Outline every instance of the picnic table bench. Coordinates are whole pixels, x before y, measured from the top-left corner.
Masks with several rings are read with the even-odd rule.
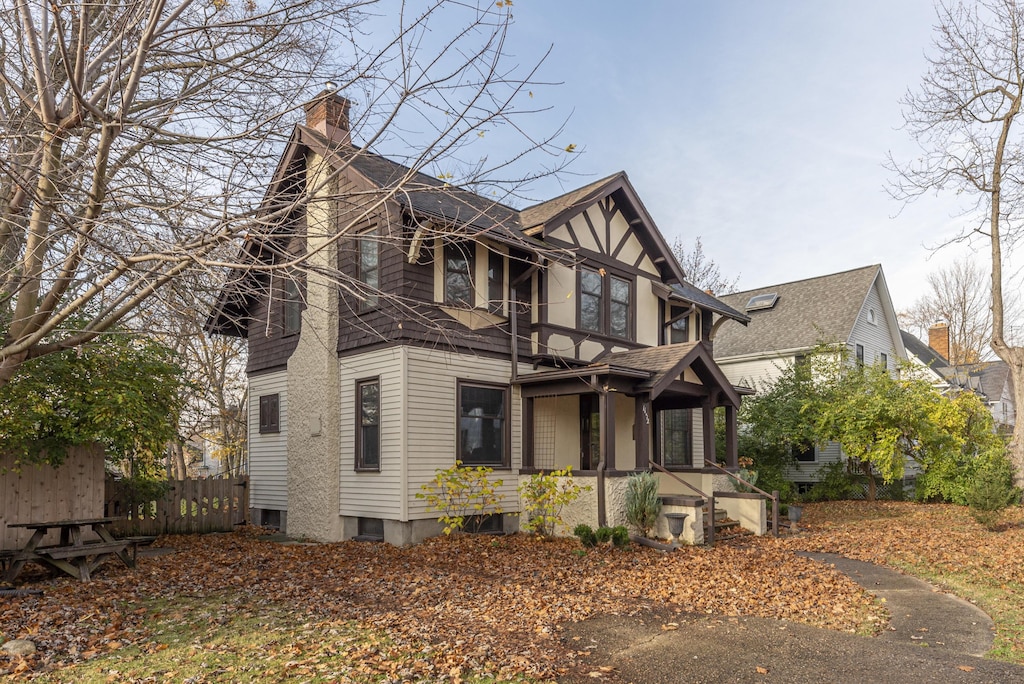
[[[32,529],[34,534],[20,551],[15,551],[4,576],[5,581],[12,583],[27,562],[34,562],[66,573],[83,581],[91,579],[91,574],[106,560],[116,555],[129,568],[135,567],[135,556],[127,551],[133,542],[126,539],[115,539],[106,526],[117,518],[93,518],[87,519],[24,523],[10,523],[7,527]],[[45,546],[39,545],[50,529],[60,530],[59,544]],[[99,538],[95,540],[83,540],[83,532],[85,528],[91,529]]]

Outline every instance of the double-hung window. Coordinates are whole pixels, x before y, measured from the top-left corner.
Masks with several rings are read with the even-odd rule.
[[[680,316],[669,325],[669,344],[675,344],[689,342],[689,316],[684,316],[685,310],[673,307],[670,310],[673,317]]]
[[[661,464],[666,468],[692,467],[693,450],[692,414],[689,409],[670,409],[658,412],[660,431],[659,435]]]
[[[361,235],[358,239],[358,279],[365,287],[359,310],[364,311],[376,307],[378,303],[378,293],[380,285],[380,266],[378,233],[374,230]]]
[[[470,307],[475,306],[475,293],[473,285],[473,276],[475,265],[474,253],[475,249],[475,243],[470,241],[461,243],[447,243],[444,248],[444,304],[455,306]]]
[[[508,392],[508,387],[471,384],[459,382],[458,387],[458,452],[460,461],[466,466],[480,466],[505,467],[509,466]]]
[[[379,471],[381,466],[380,451],[380,384],[379,379],[357,381],[356,390],[357,415],[356,448],[356,470],[366,470]]]
[[[579,328],[585,330],[622,338],[632,338],[632,281],[599,271],[582,268],[579,277]]]

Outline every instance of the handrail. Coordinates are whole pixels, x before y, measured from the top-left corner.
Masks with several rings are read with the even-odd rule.
[[[710,466],[720,471],[734,480],[767,498],[773,502],[772,509],[772,521],[773,536],[778,536],[778,518],[779,496],[778,492],[768,493],[719,465],[718,463],[705,459],[705,465]]]
[[[707,531],[705,541],[708,546],[714,546],[714,535],[715,529],[714,524],[715,498],[713,493],[709,495],[679,477],[659,464],[653,461],[649,461],[649,466],[656,470],[666,474],[707,500],[709,509],[710,518],[710,522],[705,525]]]

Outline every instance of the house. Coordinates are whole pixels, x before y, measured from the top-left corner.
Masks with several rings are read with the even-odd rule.
[[[1008,364],[1001,360],[990,360],[967,364],[952,365],[948,364],[949,344],[949,332],[947,324],[941,322],[928,327],[929,341],[927,345],[906,330],[901,332],[909,357],[918,364],[928,369],[929,376],[944,392],[969,391],[976,393],[984,400],[992,416],[997,429],[1010,434],[1015,424],[1015,406],[1013,386]]]
[[[726,304],[749,315],[750,319],[748,326],[723,326],[714,339],[715,360],[731,383],[755,388],[778,377],[784,368],[810,353],[821,342],[844,344],[852,357],[863,363],[879,364],[895,369],[898,359],[907,359],[906,352],[881,265],[872,266],[740,292],[720,297]],[[809,445],[795,454],[795,464],[788,472],[789,478],[804,489],[820,479],[822,466],[842,460],[842,453],[837,443],[821,446]]]
[[[246,337],[249,350],[249,459],[253,520],[323,541],[365,537],[407,544],[438,532],[436,516],[417,495],[434,474],[455,464],[490,466],[501,479],[505,514],[518,511],[517,484],[532,473],[569,467],[594,485],[573,514],[573,520],[592,524],[623,523],[624,475],[659,464],[676,474],[661,481],[664,495],[722,489],[724,476],[703,466],[715,452],[714,413],[719,408],[727,419],[727,464],[736,469],[736,414],[741,397],[713,360],[712,330],[747,323],[748,316],[691,285],[624,172],[520,211],[351,145],[347,101],[328,92],[307,105],[307,123],[295,127],[261,206],[262,230],[246,243],[245,254],[257,267],[233,272],[207,325],[211,332]],[[309,254],[309,267],[293,274],[279,266],[300,254]],[[507,515],[489,520],[505,528],[519,524]]]

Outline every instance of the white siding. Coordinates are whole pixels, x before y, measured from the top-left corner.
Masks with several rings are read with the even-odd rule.
[[[288,422],[287,370],[281,371],[257,375],[249,377],[249,405],[248,410],[249,442],[250,504],[253,508],[287,511],[287,469],[288,465],[287,446]],[[259,429],[260,396],[279,394],[280,429],[278,433],[260,434]]]
[[[735,362],[731,362],[725,359],[717,360],[721,369],[727,378],[733,385],[748,387],[756,390],[765,384],[769,384],[779,377],[788,366],[793,363],[793,357],[764,357]]]
[[[890,369],[896,360],[897,348],[893,340],[887,320],[887,315],[878,291],[877,282],[870,289],[860,313],[851,333],[849,342],[851,355],[855,350],[855,343],[864,346],[864,361],[868,364],[879,362],[879,356],[882,352],[888,356]],[[870,321],[872,310],[874,314],[874,323]]]
[[[436,513],[427,511],[425,500],[415,498],[422,485],[432,480],[437,470],[450,468],[456,460],[456,393],[459,380],[509,385],[511,367],[507,361],[470,355],[407,347],[406,352],[407,439],[408,449],[407,463],[408,481],[405,493],[409,519],[428,519],[436,517]],[[496,470],[493,479],[503,479],[504,483],[500,490],[505,496],[503,507],[506,512],[518,510],[517,481],[516,471],[521,467],[521,400],[518,388],[509,387],[510,412],[511,470]]]
[[[403,469],[405,461],[403,431],[405,368],[404,347],[395,347],[347,357],[340,358],[340,505],[340,515],[392,519],[401,519]],[[380,378],[380,409],[381,465],[380,472],[355,472],[356,407],[355,402],[357,380]]]

